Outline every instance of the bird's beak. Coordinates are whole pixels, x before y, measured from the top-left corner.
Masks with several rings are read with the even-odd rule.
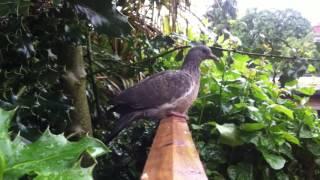
[[[211,54],[207,57],[210,59],[214,59],[212,60],[218,61],[218,57],[216,56],[212,53],[209,53]]]

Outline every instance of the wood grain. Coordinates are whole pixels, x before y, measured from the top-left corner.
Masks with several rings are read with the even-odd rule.
[[[187,121],[181,118],[174,117],[170,117],[161,121],[159,126],[155,137],[146,163],[144,169],[144,171],[141,177],[141,180],[206,180],[208,179],[205,173],[197,151],[193,142],[188,126]]]

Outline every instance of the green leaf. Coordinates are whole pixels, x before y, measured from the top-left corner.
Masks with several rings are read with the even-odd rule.
[[[227,170],[229,178],[232,180],[249,180],[254,179],[253,174],[253,169],[252,165],[245,163],[238,163],[237,165],[233,165],[229,166]]]
[[[195,130],[201,130],[202,128],[202,126],[200,125],[195,124],[191,124],[192,129]]]
[[[295,144],[300,145],[300,143],[299,139],[292,135],[286,132],[282,134],[282,137],[287,140],[287,141]]]
[[[10,14],[14,14],[19,15],[17,16],[24,14],[22,15],[27,15],[29,8],[31,4],[30,0],[10,0],[4,1],[6,0],[1,0],[0,3],[0,17],[2,16],[6,16]]]
[[[249,112],[249,116],[252,120],[261,122],[262,120],[263,122],[263,116],[259,109],[253,106],[247,106],[248,111],[249,110],[248,114]]]
[[[282,169],[284,166],[286,162],[286,160],[281,156],[270,153],[264,150],[260,151],[261,153],[262,151],[262,154],[267,163],[268,163],[271,167],[272,168],[276,170]]]
[[[320,144],[317,143],[313,141],[309,142],[307,144],[308,149],[312,154],[316,156],[320,156]]]
[[[310,131],[310,128],[304,125],[304,126],[301,127],[299,133],[299,138],[312,138],[313,136],[312,131]]]
[[[309,96],[313,95],[316,91],[315,88],[311,87],[304,87],[295,89],[297,91],[301,93]]]
[[[8,111],[6,111],[0,108],[0,139],[4,138],[8,138],[8,131],[11,119],[15,113],[16,110]]]
[[[0,134],[1,132],[0,141],[0,177],[4,177],[4,179],[18,179],[24,175],[32,173],[36,175],[36,179],[49,179],[44,177],[50,177],[50,179],[60,179],[66,175],[76,175],[73,177],[84,177],[81,179],[90,179],[92,170],[87,169],[86,171],[79,166],[79,160],[82,154],[86,151],[91,157],[95,158],[109,151],[107,147],[100,141],[91,137],[84,137],[78,141],[74,142],[70,142],[62,135],[53,135],[48,129],[37,141],[28,144],[23,140],[21,136],[17,135],[15,139],[12,142],[8,134],[8,130],[11,118],[13,115],[14,111],[5,111],[0,108]]]
[[[243,73],[244,74],[246,74],[248,70],[247,65],[247,63],[250,59],[251,58],[247,55],[245,55],[237,54],[232,57],[235,59],[233,65],[232,65],[234,69],[235,69]]]
[[[100,155],[107,152],[107,149],[103,143],[93,138],[89,137],[83,137],[80,141],[74,142],[70,142],[62,135],[55,135],[51,133],[48,129],[37,141],[31,144],[25,145],[24,149],[18,149],[15,155],[8,164],[9,167],[6,171],[6,175],[11,176],[15,176],[19,177],[23,175],[31,172],[35,172],[39,175],[50,173],[61,173],[65,171],[65,169],[71,168],[73,164],[77,162],[82,153],[86,151],[93,157]]]
[[[216,127],[220,134],[220,137],[221,143],[226,144],[232,146],[237,146],[243,144],[242,140],[240,139],[239,132],[235,125],[233,124],[224,124],[222,125],[216,124]]]
[[[308,64],[308,67],[307,72],[310,73],[316,72],[316,68],[311,64]]]
[[[262,123],[244,123],[240,125],[240,129],[244,131],[252,132],[253,131],[257,131],[265,128],[265,125]]]
[[[267,107],[277,112],[285,114],[285,115],[291,119],[294,119],[293,112],[293,111],[282,105],[277,104],[274,104],[270,105]]]
[[[285,173],[282,171],[276,173],[277,180],[289,180],[289,176]]]
[[[47,179],[54,180],[64,180],[62,179],[71,180],[75,179],[78,180],[93,180],[92,176],[93,166],[88,168],[82,168],[80,167],[80,163],[77,163],[77,165],[69,169],[65,169],[65,170],[58,174],[54,173],[44,174],[39,175],[34,179],[37,180],[49,180]]]
[[[271,99],[266,95],[268,94],[265,94],[261,88],[254,84],[252,84],[251,87],[253,96],[257,98],[262,101],[265,101],[269,103],[272,103]]]

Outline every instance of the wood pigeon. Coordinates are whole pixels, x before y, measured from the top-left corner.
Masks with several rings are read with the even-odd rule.
[[[143,80],[137,84],[123,91],[116,97],[113,100],[118,113],[120,114],[120,118],[110,135],[106,138],[107,142],[111,141],[117,134],[135,120],[143,118],[149,118],[155,120],[160,120],[169,116],[176,116],[188,119],[187,112],[193,102],[197,98],[200,82],[200,72],[199,67],[201,62],[206,59],[212,59],[217,60],[218,58],[214,55],[208,47],[202,45],[191,48],[188,53],[180,70],[169,70],[155,74]]]

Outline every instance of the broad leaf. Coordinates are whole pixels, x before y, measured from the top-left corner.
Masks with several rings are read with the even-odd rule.
[[[21,136],[17,135],[13,142],[8,135],[9,124],[14,111],[5,111],[0,108],[0,128],[1,132],[0,141],[0,162],[1,172],[0,177],[4,177],[4,179],[17,179],[23,175],[34,174],[36,175],[36,179],[47,179],[44,177],[50,177],[50,179],[58,179],[67,175],[72,179],[78,179],[78,177],[84,177],[81,179],[90,179],[92,170],[93,166],[87,169],[84,169],[79,166],[79,161],[82,153],[87,152],[90,156],[94,158],[107,152],[107,149],[103,143],[96,139],[87,136],[76,142],[70,142],[62,135],[54,135],[48,130],[36,141],[32,143],[27,143]]]
[[[283,168],[284,166],[286,161],[282,156],[273,154],[268,152],[264,150],[261,151],[263,156],[266,161],[273,169],[278,170]]]
[[[309,96],[313,95],[316,91],[315,88],[309,87],[301,87],[303,88],[294,89],[297,91],[301,93]]]
[[[313,141],[311,143],[310,141],[307,145],[308,148],[311,153],[316,156],[320,156],[320,145],[317,143]]]
[[[270,108],[275,111],[281,113],[285,114],[285,115],[291,119],[294,119],[293,112],[293,111],[282,105],[276,104],[271,104],[273,105],[269,105],[268,108]]]
[[[222,125],[216,124],[216,128],[217,128],[221,136],[220,137],[221,143],[226,144],[232,146],[237,146],[243,144],[243,143],[239,137],[239,132],[235,125],[233,124],[224,124]]]
[[[229,166],[227,170],[229,178],[232,180],[249,180],[254,179],[253,173],[253,169],[252,165],[244,163],[238,163],[240,164],[234,165]]]
[[[269,95],[265,94],[261,88],[254,84],[252,84],[251,89],[252,87],[252,92],[253,96],[262,101],[265,101],[269,103],[272,103],[272,100],[267,96]]]
[[[265,128],[265,125],[262,123],[243,123],[242,125],[241,123],[240,129],[244,131],[252,132],[253,131],[257,131]]]
[[[295,144],[300,145],[300,143],[299,139],[294,136],[290,134],[285,132],[285,133],[282,134],[283,138],[287,140],[287,141]]]

